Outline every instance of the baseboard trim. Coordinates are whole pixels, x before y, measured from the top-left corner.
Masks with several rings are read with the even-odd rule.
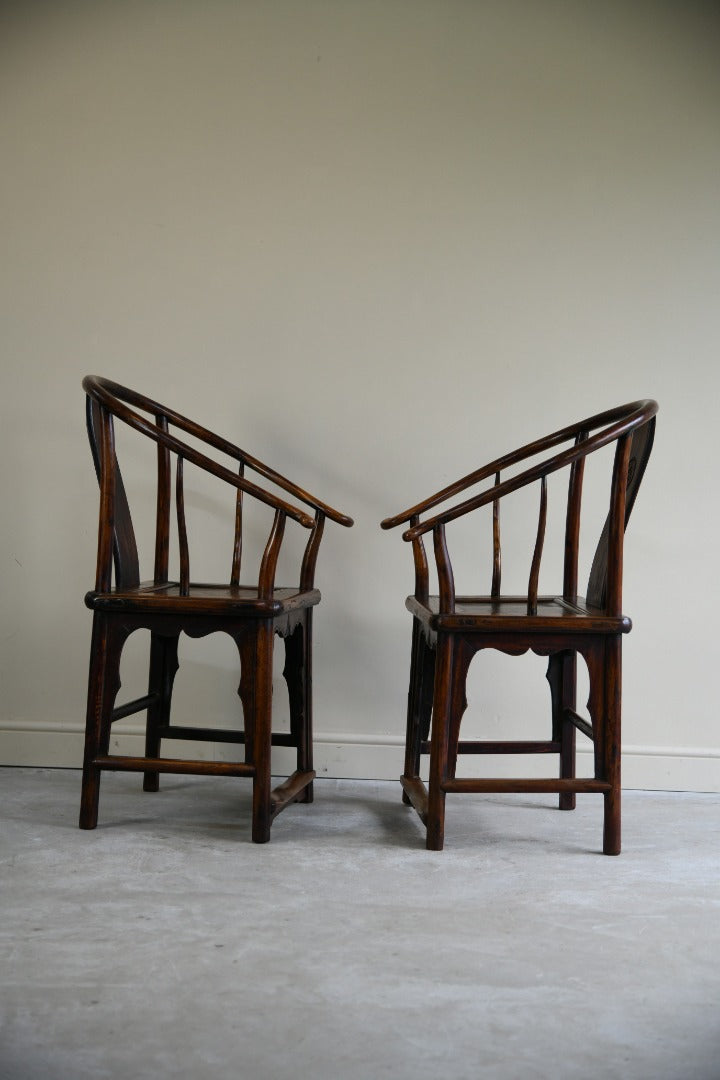
[[[720,792],[720,747],[680,747],[625,745],[623,749],[623,787],[639,789]],[[403,738],[398,735],[320,731],[315,734],[315,768],[320,777],[355,779],[398,779],[403,767]],[[22,720],[0,722],[0,765],[10,766],[78,768],[82,761],[84,727],[53,722],[34,723]],[[548,765],[543,755],[510,762],[506,759],[483,758],[483,774],[488,776],[513,775],[543,775]],[[143,730],[141,724],[118,722],[113,729],[111,752],[123,754],[143,753]],[[179,743],[173,745],[173,755],[193,755],[205,759],[231,760],[238,750],[226,744]],[[279,747],[273,750],[273,765],[278,774],[294,769],[292,750]],[[579,773],[589,776],[591,749],[578,748]],[[459,764],[458,775],[471,775],[478,767],[478,759],[466,759]]]

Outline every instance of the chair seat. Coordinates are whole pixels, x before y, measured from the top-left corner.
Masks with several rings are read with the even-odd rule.
[[[593,607],[580,596],[574,604],[560,597],[546,596],[537,598],[537,615],[527,615],[527,596],[460,596],[456,598],[454,613],[440,613],[439,596],[429,596],[427,603],[422,603],[414,595],[406,599],[406,608],[431,630],[489,633],[505,632],[527,634],[545,630],[549,632],[564,631],[594,633],[628,633],[633,625],[627,616],[612,617],[605,614],[601,608]]]
[[[179,582],[158,585],[150,581],[133,588],[113,589],[108,592],[89,591],[85,597],[86,606],[91,609],[178,615],[203,615],[223,613],[230,616],[266,618],[317,605],[322,597],[320,591],[315,588],[303,591],[296,587],[275,587],[268,598],[260,598],[258,587],[190,583],[188,595],[181,595]]]

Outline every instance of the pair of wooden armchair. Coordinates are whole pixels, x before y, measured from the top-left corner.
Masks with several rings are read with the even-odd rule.
[[[89,830],[97,825],[100,777],[103,770],[142,771],[145,791],[157,791],[160,772],[245,776],[253,780],[252,839],[266,843],[274,818],[291,802],[312,802],[312,611],[321,598],[313,577],[326,519],[349,528],[354,522],[238,447],[164,405],[106,379],[86,377],[88,433],[101,490],[95,588],[85,596],[93,617],[80,825]],[[508,454],[382,524],[385,529],[405,524],[404,539],[412,545],[416,585],[406,604],[414,616],[403,799],[414,806],[426,826],[428,848],[443,848],[445,794],[486,791],[557,791],[562,809],[572,809],[577,792],[601,792],[605,800],[604,852],[612,855],[620,851],[620,670],[622,637],[632,624],[621,612],[623,534],[651,451],[657,404],[644,400],[595,416]],[[463,741],[459,738],[469,660],[480,650],[490,648],[514,655],[531,651],[549,657],[552,716],[551,739],[537,742]],[[180,634],[199,637],[221,630],[234,640],[240,657],[243,730],[173,725],[170,710]],[[221,585],[191,581],[184,489],[185,461],[214,476],[235,490],[235,527],[229,581]],[[157,444],[157,500],[153,578],[143,582],[128,500],[115,449],[115,419]],[[539,523],[526,596],[501,594],[500,503],[512,493],[535,482],[540,488]],[[485,506],[491,507],[493,543],[492,585],[487,597],[456,595],[445,526]],[[586,599],[577,595],[578,561],[584,461],[591,453],[615,443],[609,512],[592,564]],[[564,469],[569,474],[562,596],[537,595],[545,528],[548,475]],[[456,778],[459,753],[551,753],[560,756],[559,778],[505,780]],[[127,638],[138,628],[151,631],[148,693],[121,706],[116,705],[121,654]],[[271,508],[272,520],[256,580],[241,585],[244,509],[247,495]],[[174,739],[244,744],[243,761],[212,761],[161,756],[161,743]],[[309,531],[296,585],[278,587],[274,580],[287,520]],[[275,635],[283,638],[290,713],[289,731],[272,731],[272,668]],[[145,754],[130,756],[110,753],[111,725],[119,719],[142,711],[147,716]],[[276,788],[271,787],[271,746],[286,745],[296,750],[296,770]],[[594,778],[575,778],[575,730],[594,742]],[[576,712],[576,655],[584,657],[590,676],[589,722]],[[179,572],[169,579],[173,457]],[[423,536],[432,532],[439,591],[431,597]],[[487,480],[490,485],[441,513],[437,507]],[[423,753],[430,756],[428,788],[419,777]]]

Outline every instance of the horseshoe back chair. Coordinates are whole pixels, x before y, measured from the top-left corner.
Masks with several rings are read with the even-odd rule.
[[[100,503],[96,583],[84,600],[93,613],[80,827],[89,830],[97,825],[100,777],[103,770],[144,772],[144,791],[158,791],[160,772],[252,777],[252,840],[268,842],[273,818],[291,802],[311,802],[313,792],[311,693],[312,609],[321,599],[312,582],[326,518],[348,527],[353,520],[328,506],[236,446],[163,405],[107,379],[85,377],[88,434],[100,486]],[[181,631],[195,638],[222,630],[235,640],[241,664],[240,694],[245,730],[175,726],[170,722],[170,705]],[[184,504],[183,466],[186,461],[222,480],[235,490],[235,530],[229,582],[220,585],[191,582]],[[128,501],[115,450],[115,418],[157,443],[157,497],[154,574],[152,580],[141,582],[138,554]],[[275,511],[256,583],[240,584],[244,496],[252,496]],[[148,694],[116,707],[121,652],[128,636],[141,627],[151,634]],[[235,762],[180,759],[160,756],[161,741],[176,739],[244,744],[244,760]],[[310,530],[296,586],[276,587],[275,572],[287,518]],[[290,709],[290,732],[271,732],[272,666],[274,634],[284,638]],[[145,756],[134,757],[109,753],[112,722],[141,711],[147,714]],[[295,746],[298,766],[288,780],[271,791],[271,745]],[[169,580],[169,547],[171,500],[171,456],[176,458],[175,496],[179,553],[179,580]],[[247,478],[248,470],[308,507],[311,514]],[[230,461],[232,469],[209,456],[214,450]],[[202,451],[182,440],[183,432],[202,445]]]
[[[412,545],[415,569],[415,592],[405,603],[414,617],[404,774],[401,779],[404,803],[413,805],[426,827],[428,849],[442,850],[446,793],[498,792],[558,792],[560,809],[573,810],[577,791],[604,794],[604,854],[620,853],[620,765],[621,644],[632,623],[622,612],[622,577],[624,532],[651,452],[658,406],[653,400],[644,400],[613,409],[558,431],[488,464],[406,511],[381,522],[385,530],[404,524],[403,539]],[[531,651],[549,657],[547,677],[551,687],[552,737],[545,741],[460,741],[460,723],[466,707],[465,686],[470,660],[481,649],[496,649],[513,656]],[[501,594],[500,504],[510,494],[535,482],[540,488],[539,519],[526,596],[509,596]],[[492,506],[493,563],[490,595],[457,596],[445,526],[485,505]],[[578,595],[578,560],[584,464],[587,456],[612,443],[616,444],[608,515],[593,558],[586,598]],[[547,476],[565,468],[568,472],[562,595],[538,596],[539,573],[546,525]],[[456,778],[457,754],[511,754],[517,753],[559,754],[559,778],[535,779]],[[577,729],[594,743],[594,778],[575,778],[575,736]],[[589,723],[576,712],[576,654],[585,658],[589,674]],[[440,595],[430,596],[428,566],[422,537],[432,532]],[[482,491],[441,512],[426,516],[438,506],[484,480],[491,482]],[[420,755],[430,753],[428,788],[420,778]],[[505,471],[542,454],[542,460],[504,477]]]

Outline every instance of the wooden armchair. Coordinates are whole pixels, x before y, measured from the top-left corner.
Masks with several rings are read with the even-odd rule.
[[[97,825],[100,775],[103,770],[142,771],[145,791],[157,791],[160,772],[245,776],[253,779],[252,840],[268,842],[273,818],[291,802],[312,802],[312,608],[321,600],[313,580],[325,519],[350,527],[352,519],[334,510],[241,449],[167,407],[106,379],[85,377],[88,435],[100,485],[100,503],[96,583],[84,600],[93,613],[80,827],[90,830]],[[199,638],[216,631],[228,633],[238,646],[241,668],[240,693],[245,730],[174,726],[169,719],[180,632]],[[222,585],[191,582],[183,480],[185,461],[221,479],[235,491],[235,529],[229,581]],[[157,499],[153,579],[141,582],[137,547],[126,493],[115,450],[114,418],[157,443]],[[116,707],[121,651],[130,633],[141,628],[149,629],[151,637],[148,694]],[[247,495],[275,511],[256,582],[241,585],[244,499]],[[176,739],[245,744],[244,760],[235,762],[180,759],[160,756],[161,741]],[[271,729],[272,668],[274,635],[284,638],[290,709],[290,732],[273,733]],[[275,573],[287,519],[310,531],[295,586],[276,587]],[[138,712],[147,712],[145,755],[136,757],[109,754],[111,723]],[[298,768],[287,781],[271,791],[271,745],[295,746]],[[179,553],[179,580],[169,581],[171,457],[176,458],[175,491]],[[250,471],[310,509],[311,514],[246,477]],[[214,451],[230,461],[232,468],[209,455]],[[182,433],[191,437],[195,446],[181,439]]]
[[[620,782],[621,641],[632,625],[622,611],[623,535],[652,449],[657,403],[645,400],[613,409],[563,429],[488,464],[413,507],[381,523],[386,530],[404,523],[403,539],[412,545],[415,569],[415,593],[406,600],[414,619],[402,801],[414,806],[427,829],[427,848],[442,850],[446,793],[478,792],[559,792],[560,809],[574,809],[576,792],[595,792],[604,794],[604,854],[620,853]],[[551,689],[552,731],[549,741],[460,741],[460,723],[466,707],[465,686],[470,660],[481,649],[495,649],[514,656],[531,651],[549,658],[547,677]],[[501,590],[500,504],[514,492],[536,482],[540,488],[539,519],[526,596],[505,596]],[[492,576],[489,596],[457,596],[445,526],[485,505],[492,508]],[[612,443],[616,443],[608,514],[593,560],[585,599],[577,591],[583,475],[586,457]],[[548,475],[565,468],[568,472],[562,595],[538,596],[539,575],[546,525]],[[559,754],[559,778],[539,779],[456,778],[457,754]],[[594,743],[594,778],[578,779],[575,772],[575,734],[577,729]],[[588,665],[590,723],[576,712],[576,660],[578,652]],[[432,532],[440,595],[430,597],[428,564],[422,537]],[[441,504],[485,480],[491,485],[448,509],[426,516]],[[431,755],[428,789],[420,778],[420,760],[423,753]],[[541,461],[513,472],[513,467],[539,456]]]

